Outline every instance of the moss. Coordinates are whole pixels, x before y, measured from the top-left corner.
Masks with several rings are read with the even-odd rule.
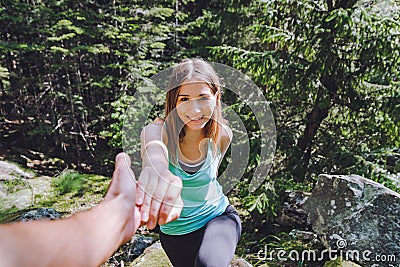
[[[162,248],[160,242],[156,242],[151,246],[147,248],[143,254],[132,262],[131,267],[145,267],[149,266],[154,267],[171,267],[172,265],[169,260],[165,252]],[[236,256],[232,261],[230,266],[234,267],[238,267],[251,266],[246,261]],[[262,266],[266,267],[269,265],[264,265]]]
[[[339,257],[339,258],[325,262],[326,263],[322,266],[325,267],[359,267],[361,266],[357,264],[349,261],[346,261],[342,259]]]
[[[6,190],[4,190],[8,193],[14,193],[20,190],[24,189],[28,187],[28,184],[26,180],[24,179],[17,178],[15,179],[2,181],[2,184],[5,186]]]
[[[63,179],[68,180],[62,185],[56,185],[51,195],[38,201],[37,206],[44,206],[51,207],[60,212],[71,213],[75,213],[75,212],[88,209],[99,203],[103,198],[110,182],[110,178],[98,175],[93,175],[81,174],[74,172],[76,173],[69,174]],[[60,186],[63,189],[68,186],[69,190],[60,190]],[[77,184],[71,185],[70,183],[76,183]],[[76,181],[72,182],[70,180]]]
[[[13,192],[7,192],[6,197],[0,198],[0,222],[8,222],[18,217],[23,209],[25,211],[42,207],[53,208],[62,214],[66,215],[91,208],[102,200],[107,190],[110,178],[98,175],[81,174],[77,172],[67,171],[56,177],[42,176],[35,176],[35,178],[27,179],[22,180],[26,183],[25,189],[19,188],[22,186],[21,179],[6,181],[11,186],[3,187]],[[22,198],[21,194],[26,195],[26,201],[20,204]]]
[[[144,254],[133,261],[133,263],[129,266],[134,267],[149,267],[147,266],[156,267],[171,267],[172,265],[163,249],[157,248],[151,248],[151,247],[146,250]]]
[[[1,209],[3,207],[0,207],[0,219],[0,223],[6,223],[11,222],[17,219],[22,213],[19,209],[15,207],[7,209]]]

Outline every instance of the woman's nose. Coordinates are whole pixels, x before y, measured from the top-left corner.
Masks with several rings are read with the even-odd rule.
[[[189,102],[191,102],[190,106],[190,110],[196,113],[200,113],[201,111],[201,106],[196,99],[194,99]]]

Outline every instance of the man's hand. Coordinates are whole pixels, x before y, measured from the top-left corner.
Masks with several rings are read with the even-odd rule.
[[[131,161],[129,157],[126,153],[119,153],[116,157],[115,164],[115,168],[112,180],[109,186],[105,197],[105,201],[110,201],[114,199],[118,199],[122,205],[126,207],[127,211],[126,216],[128,216],[128,223],[126,227],[126,236],[124,241],[128,241],[133,235],[136,231],[139,226],[141,221],[139,207],[135,205],[136,197],[136,189],[137,185],[134,174],[130,167],[131,167]]]
[[[71,266],[78,267],[99,266],[103,263],[124,243],[130,240],[138,227],[141,221],[139,208],[135,205],[136,195],[136,180],[130,168],[130,160],[127,154],[123,153],[116,156],[115,170],[104,201],[89,210],[77,213],[67,218],[52,221],[44,220],[26,223],[22,222],[0,225],[0,267],[17,266],[21,267],[30,266]]]

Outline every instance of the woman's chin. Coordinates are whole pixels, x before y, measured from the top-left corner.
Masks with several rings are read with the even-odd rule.
[[[186,122],[186,125],[189,129],[194,130],[200,130],[204,128],[207,122],[207,120],[203,119],[202,120],[196,121],[190,121]]]

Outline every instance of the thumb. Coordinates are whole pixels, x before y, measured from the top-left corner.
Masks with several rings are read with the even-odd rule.
[[[131,161],[129,157],[126,153],[119,153],[116,157],[115,164],[115,168],[111,182],[108,188],[107,193],[105,197],[106,200],[115,197],[120,194],[122,194],[126,197],[130,199],[135,199],[136,195],[136,182],[134,174],[130,167],[131,165]]]

